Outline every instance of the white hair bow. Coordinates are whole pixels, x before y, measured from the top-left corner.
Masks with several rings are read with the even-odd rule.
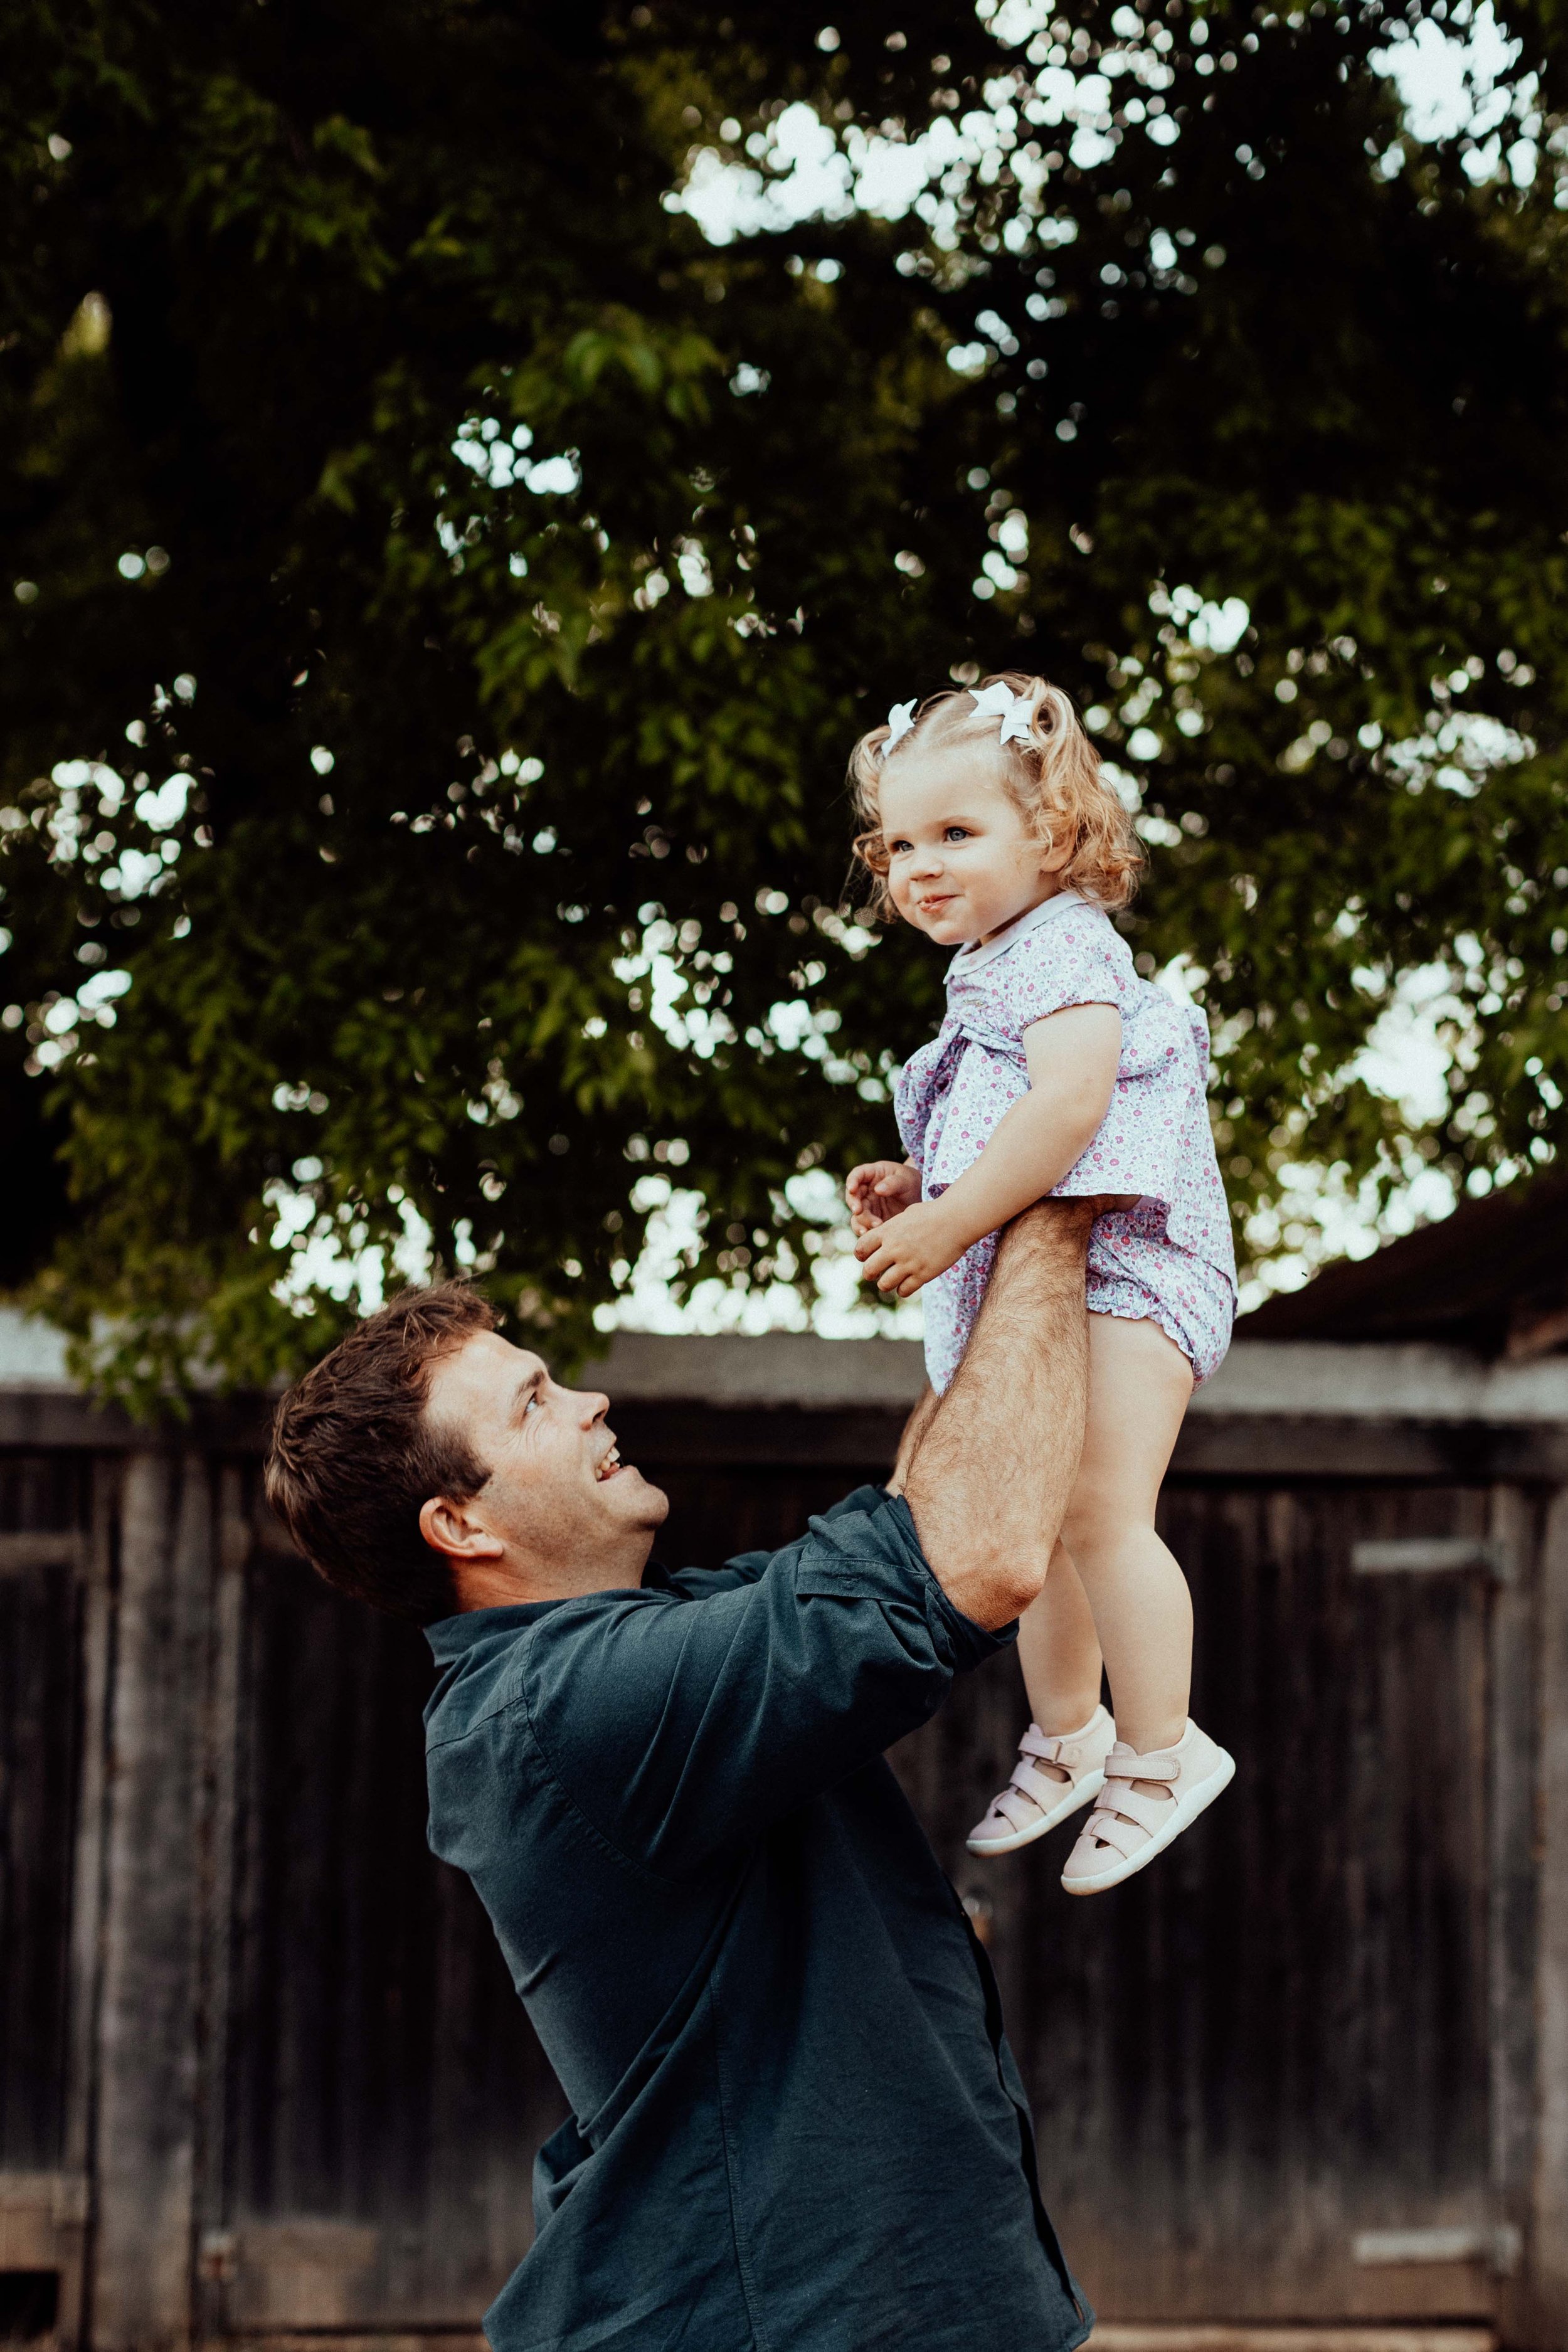
[[[970,689],[976,716],[997,716],[1000,721],[999,742],[1005,744],[1011,740],[1028,740],[1030,737],[1031,707],[1028,698],[1016,695],[1005,684],[998,681],[983,690]]]
[[[911,699],[891,707],[887,716],[888,735],[881,747],[879,756],[884,759],[901,739],[914,728],[915,699]]]

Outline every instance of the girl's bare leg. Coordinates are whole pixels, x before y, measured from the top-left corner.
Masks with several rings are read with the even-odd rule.
[[[1180,1566],[1154,1529],[1158,1493],[1194,1384],[1190,1364],[1155,1323],[1090,1314],[1088,1423],[1079,1474],[1062,1532],[1088,1599],[1105,1660],[1118,1738],[1143,1755],[1174,1745],[1185,1729],[1190,1692],[1193,1621],[1190,1595]],[[1054,1570],[1042,1598],[1048,1601]]]
[[[966,1840],[971,1852],[988,1856],[1014,1852],[1048,1832],[1093,1800],[1102,1784],[1104,1759],[1116,1734],[1100,1701],[1101,1655],[1087,1596],[1066,1543],[1058,1540],[1051,1552],[1044,1587],[1020,1618],[1018,1643],[1031,1714],[1008,1784],[994,1798]]]
[[[1102,1663],[1092,1612],[1067,1544],[1058,1541],[1053,1553],[1045,1588],[1019,1622],[1018,1652],[1033,1721],[1049,1736],[1065,1735],[1082,1727],[1100,1703]]]

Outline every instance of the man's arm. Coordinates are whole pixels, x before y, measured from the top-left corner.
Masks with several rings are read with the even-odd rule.
[[[870,1760],[933,1715],[958,1674],[994,1653],[1003,1640],[964,1618],[930,1571],[906,1505],[868,1488],[769,1559],[754,1580],[718,1571],[710,1590],[693,1579],[687,1601],[656,1588],[585,1596],[547,1613],[528,1638],[516,1711],[497,1713],[493,1740],[520,1728],[539,1745],[556,1780],[585,1821],[626,1858],[673,1879],[707,1868]]]
[[[922,1389],[901,1433],[892,1471],[886,1482],[886,1491],[892,1495],[902,1495],[905,1491],[909,1472],[918,1446],[939,1403],[937,1395],[928,1383]]]
[[[1032,1207],[1003,1237],[985,1304],[960,1372],[917,1442],[905,1499],[889,1502],[870,1490],[763,1564],[736,1561],[708,1597],[678,1602],[653,1591],[587,1596],[548,1615],[531,1637],[522,1694],[531,1731],[583,1817],[624,1856],[674,1878],[709,1866],[927,1720],[945,1696],[954,1675],[996,1650],[996,1635],[1040,1590],[1081,1450],[1087,1362],[1084,1259],[1093,1204],[1058,1201]]]
[[[976,1624],[995,1631],[1019,1614],[1040,1591],[1079,1466],[1084,1426],[1088,1370],[1085,1260],[1095,1202],[1052,1199],[1027,1209],[1004,1232],[979,1318],[954,1381],[916,1436],[903,1487],[927,1562],[954,1605]]]
[[[730,1557],[719,1568],[686,1567],[671,1570],[661,1564],[651,1564],[643,1578],[643,1590],[669,1590],[688,1599],[700,1600],[757,1582],[768,1570],[777,1554],[766,1549],[755,1549]],[[886,1495],[902,1491],[890,1480],[883,1484],[863,1484],[817,1515],[824,1522],[831,1522],[839,1517],[875,1510]],[[910,1432],[907,1427],[900,1451],[908,1447]],[[928,1390],[926,1395],[933,1405],[935,1401]]]

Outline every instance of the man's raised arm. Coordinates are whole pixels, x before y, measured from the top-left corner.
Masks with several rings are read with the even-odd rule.
[[[976,1624],[994,1631],[1021,1613],[1040,1591],[1078,1469],[1084,1427],[1088,1370],[1085,1258],[1095,1203],[1080,1199],[1037,1202],[1005,1230],[974,1332],[952,1385],[919,1431],[903,1487],[926,1559],[952,1602]]]

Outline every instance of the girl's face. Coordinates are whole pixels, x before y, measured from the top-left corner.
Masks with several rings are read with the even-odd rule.
[[[984,940],[1060,889],[1058,877],[1070,850],[1047,846],[1031,834],[984,752],[955,751],[923,755],[912,747],[881,779],[879,791],[889,892],[900,916],[945,946]]]

